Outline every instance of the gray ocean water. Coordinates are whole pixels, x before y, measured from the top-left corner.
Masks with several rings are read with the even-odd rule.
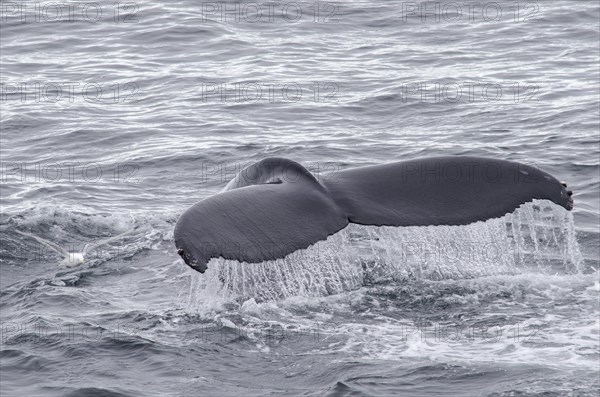
[[[1,2],[1,155],[2,197],[0,270],[1,346],[0,394],[7,396],[599,396],[600,147],[599,142],[599,5],[597,1],[479,2],[196,2],[182,0],[171,2]],[[380,228],[352,226],[284,260],[252,265],[215,260],[203,276],[186,267],[173,249],[173,226],[178,216],[192,204],[219,191],[242,167],[268,156],[288,157],[301,163],[319,177],[353,167],[436,155],[489,156],[532,164],[567,182],[574,192],[575,208],[571,213],[546,201],[526,205],[506,217],[463,227]],[[47,240],[68,251],[86,252],[85,263],[77,265],[20,231]]]

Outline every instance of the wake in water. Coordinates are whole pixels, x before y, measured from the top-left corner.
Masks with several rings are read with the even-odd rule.
[[[395,281],[460,279],[507,274],[520,274],[533,268],[544,273],[580,273],[583,260],[576,240],[572,214],[546,200],[536,200],[503,217],[465,226],[383,227],[352,225],[304,250],[297,251],[282,259],[252,264],[214,258],[204,276],[193,272],[190,295],[192,302],[219,299],[243,299],[272,300],[296,296],[325,296],[355,289],[365,285]]]
[[[65,267],[74,267],[84,263],[89,253],[96,251],[100,247],[115,242],[124,237],[131,234],[137,228],[133,228],[125,232],[109,238],[100,241],[94,244],[86,244],[81,252],[74,252],[68,251],[64,248],[48,240],[42,238],[33,234],[17,230],[15,230],[18,234],[34,240],[52,250],[64,258],[59,264]]]
[[[144,227],[144,223],[138,224],[131,213],[129,217],[115,216],[90,216],[79,214],[71,214],[53,211],[48,212],[48,208],[41,208],[26,216],[27,222],[10,220],[6,226],[18,235],[14,241],[17,245],[11,251],[11,247],[6,247],[8,252],[17,258],[52,263],[56,262],[55,255],[58,255],[58,267],[74,268],[85,263],[90,264],[98,259],[104,261],[115,253],[121,257],[130,247],[124,242],[136,240],[148,232]],[[87,235],[88,242],[84,244],[81,240],[82,235]],[[117,235],[109,236],[116,231]]]

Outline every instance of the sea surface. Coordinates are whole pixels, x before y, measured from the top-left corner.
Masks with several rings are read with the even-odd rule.
[[[1,2],[1,129],[0,390],[1,396],[599,396],[600,283],[599,3],[591,0],[460,2],[341,1],[337,2],[176,2]],[[271,155],[298,160],[321,179],[342,169],[438,155],[488,156],[531,164],[565,181],[574,192],[575,208],[571,213],[547,201],[529,203],[503,218],[461,227],[350,227],[282,260],[252,265],[214,259],[203,276],[187,267],[175,252],[172,229],[179,215],[195,202],[219,192],[243,167]],[[73,254],[64,259],[59,251],[85,252],[82,265]]]

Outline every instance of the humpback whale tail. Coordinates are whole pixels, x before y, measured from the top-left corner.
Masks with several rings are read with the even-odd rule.
[[[532,166],[510,161],[464,156],[448,156],[431,158],[350,169],[330,174],[320,181],[299,163],[283,158],[267,158],[245,168],[218,194],[200,201],[184,212],[177,221],[174,232],[175,245],[178,253],[191,268],[203,273],[212,258],[222,258],[252,263],[282,258],[297,250],[306,248],[353,223],[365,225],[388,226],[464,225],[502,216],[535,199],[548,199],[570,211],[573,207],[572,192],[554,177]]]

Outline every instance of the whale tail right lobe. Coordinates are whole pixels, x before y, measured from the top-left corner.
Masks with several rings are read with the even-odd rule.
[[[536,199],[548,199],[568,210],[573,208],[572,192],[566,190],[566,186],[550,175],[534,167],[520,163],[486,158],[459,156],[431,158],[351,169],[339,172],[323,181],[331,196],[347,215],[350,222],[366,225],[409,226],[444,225],[464,225],[502,216],[515,210],[521,205]]]

